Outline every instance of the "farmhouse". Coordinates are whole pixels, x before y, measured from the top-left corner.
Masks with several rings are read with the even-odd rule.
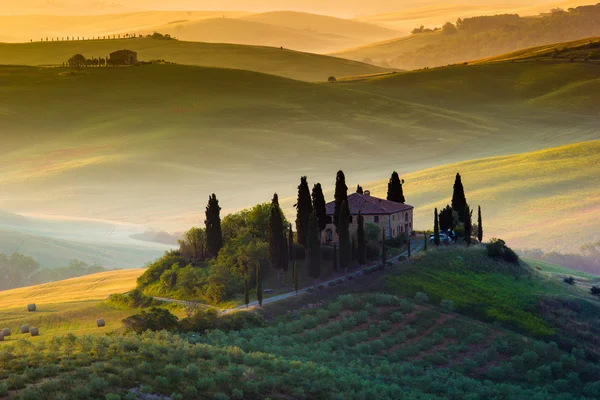
[[[395,238],[405,234],[412,235],[413,225],[413,213],[414,207],[409,205],[378,198],[371,196],[369,191],[365,189],[364,194],[355,193],[348,195],[348,203],[350,211],[350,219],[349,229],[351,237],[355,236],[358,225],[357,218],[359,211],[364,218],[364,224],[371,223],[378,225],[385,233],[387,238]],[[335,209],[335,202],[331,202],[326,205],[327,218],[328,223],[325,229],[322,233],[321,242],[325,244],[339,243],[339,239],[333,222],[333,218]]]
[[[137,53],[133,51],[124,49],[110,53],[110,63],[113,65],[131,65],[135,64],[138,60],[137,59]]]

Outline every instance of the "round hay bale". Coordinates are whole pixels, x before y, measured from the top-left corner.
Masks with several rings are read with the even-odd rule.
[[[11,334],[10,328],[4,328],[2,331],[2,335],[6,337],[6,336],[10,336]]]
[[[98,319],[97,322],[97,327],[105,327],[105,320],[103,319]]]
[[[23,325],[25,326],[21,326],[20,329],[21,333],[24,334],[29,333],[29,326],[27,325]]]
[[[36,304],[29,304],[28,307],[28,311],[31,312],[35,312],[36,310]]]
[[[4,336],[1,332],[0,334],[0,342],[3,341],[4,341]]]
[[[39,336],[39,333],[38,328],[31,328],[30,331],[31,336]]]

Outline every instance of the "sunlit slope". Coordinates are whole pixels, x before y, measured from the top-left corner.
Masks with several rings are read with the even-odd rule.
[[[119,39],[113,40],[12,44],[0,43],[0,64],[23,65],[60,65],[74,55],[80,53],[88,57],[107,57],[109,53],[123,48],[136,51],[140,60],[164,59],[175,63],[210,67],[244,69],[308,81],[326,81],[329,76],[348,76],[384,72],[383,68],[343,59],[293,51],[278,48],[224,44],[216,44],[150,39]]]
[[[600,239],[600,142],[599,140],[508,156],[480,159],[439,167],[404,175],[407,202],[416,205],[416,225],[418,229],[433,229],[433,207],[440,209],[451,202],[454,175],[460,171],[465,188],[467,200],[475,211],[474,216],[476,221],[477,205],[482,207],[485,238],[501,237],[512,246],[519,248],[542,248],[548,250],[577,251],[582,244]],[[385,195],[388,182],[381,181],[369,187],[375,195]]]
[[[598,138],[597,103],[578,103],[566,97],[564,103],[580,104],[581,108],[540,104],[535,100],[566,86],[597,79],[600,68],[577,63],[549,66],[517,64],[473,66],[394,74],[387,77],[332,84],[313,84],[245,71],[170,65],[155,65],[127,68],[86,69],[76,75],[56,68],[0,67],[0,107],[4,124],[2,197],[1,207],[41,213],[120,220],[179,230],[203,222],[203,208],[209,193],[217,193],[225,213],[265,201],[277,190],[285,207],[292,205],[299,176],[305,175],[331,189],[336,170],[343,169],[351,182],[369,182],[387,176],[391,170],[412,171],[458,161],[531,150]]]
[[[27,304],[34,303],[42,310],[44,304],[62,303],[95,300],[105,300],[109,294],[126,292],[136,287],[136,278],[143,273],[143,269],[133,269],[131,270],[120,270],[107,272],[40,285],[4,291],[0,291],[0,303],[3,309],[22,307],[26,312]]]
[[[125,33],[139,33],[143,30],[151,30],[174,21],[196,21],[213,18],[237,18],[249,14],[245,12],[225,11],[146,11],[142,12],[127,12],[110,14],[88,15],[83,11],[80,15],[40,15],[39,11],[32,15],[0,15],[0,36],[7,35],[13,39],[9,41],[24,42],[44,40],[48,37],[49,40],[70,37],[83,37],[87,38]],[[47,14],[55,14],[54,11]]]

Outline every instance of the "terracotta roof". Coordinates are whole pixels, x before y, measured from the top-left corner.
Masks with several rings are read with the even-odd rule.
[[[403,211],[405,211],[415,208],[407,204],[393,202],[368,195],[362,195],[358,193],[353,193],[348,196],[348,201],[351,215],[357,215],[360,211],[362,215],[371,215],[392,214]],[[333,215],[335,208],[335,202],[329,202],[326,206],[327,215]]]

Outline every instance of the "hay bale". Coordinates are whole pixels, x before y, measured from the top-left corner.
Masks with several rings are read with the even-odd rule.
[[[23,325],[25,326],[21,326],[20,329],[21,333],[24,334],[29,333],[29,326],[27,325]]]
[[[30,331],[31,336],[39,336],[39,333],[38,328],[31,328]]]
[[[97,322],[97,327],[105,327],[105,320],[103,319],[98,319]]]
[[[28,311],[31,312],[35,312],[36,310],[36,304],[29,304],[28,307]]]
[[[11,335],[11,333],[10,328],[4,328],[2,331],[2,335],[6,337]]]

